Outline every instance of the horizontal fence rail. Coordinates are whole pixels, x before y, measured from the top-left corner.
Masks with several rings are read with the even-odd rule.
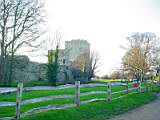
[[[50,105],[42,107],[34,108],[24,113],[22,113],[21,117],[23,117],[36,114],[38,113],[45,112],[51,110],[60,110],[74,107],[77,105],[73,104],[68,104],[70,105],[66,104],[68,105],[54,106],[56,105]]]
[[[81,96],[85,96],[92,95],[102,94],[106,94],[106,92],[104,91],[93,91],[89,92],[81,93],[80,97]]]

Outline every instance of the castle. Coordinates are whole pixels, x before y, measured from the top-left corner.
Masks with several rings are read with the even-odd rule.
[[[59,65],[61,65],[70,66],[72,62],[74,62],[77,58],[79,56],[84,53],[89,53],[90,51],[90,45],[86,40],[76,39],[75,40],[67,41],[65,41],[65,49],[59,49],[58,57]]]
[[[85,52],[89,52],[90,50],[90,44],[85,40],[75,39],[77,40],[65,41],[65,49],[60,49],[58,54],[59,58],[58,59],[60,67],[59,68],[59,73],[57,77],[58,81],[58,82],[62,82],[62,83],[66,82],[66,83],[75,81],[74,80],[73,75],[69,67],[70,66],[72,62],[74,62],[77,58],[79,56]],[[37,62],[31,62],[27,56],[15,56],[18,60],[16,61],[22,63],[23,67],[24,65],[25,67],[19,69],[19,67],[15,67],[14,69],[14,73],[13,77],[14,81],[18,81],[21,80],[24,82],[36,80],[47,80],[46,74],[47,68],[47,64],[41,64]],[[54,49],[53,51],[55,51]]]
[[[60,66],[59,67],[59,72],[57,76],[57,78],[58,82],[65,83],[73,83],[75,79],[73,73],[71,72],[73,72],[70,67],[71,67],[72,63],[78,59],[78,57],[85,53],[89,53],[90,51],[90,45],[86,40],[76,39],[75,40],[67,41],[65,41],[65,48],[63,49],[59,49],[58,56],[58,61]],[[82,79],[85,81],[87,81],[84,78]],[[55,50],[52,51],[55,52]],[[48,52],[50,52],[49,50]]]

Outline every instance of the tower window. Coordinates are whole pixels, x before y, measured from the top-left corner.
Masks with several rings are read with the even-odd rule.
[[[63,59],[63,64],[65,64],[65,59]]]

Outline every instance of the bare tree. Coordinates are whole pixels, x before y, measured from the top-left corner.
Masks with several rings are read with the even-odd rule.
[[[83,72],[86,70],[86,67],[87,69],[90,61],[90,53],[88,52],[84,52],[84,53],[78,56],[76,60],[72,62],[71,67],[74,68],[75,68]]]
[[[121,73],[118,71],[113,71],[110,77],[113,79],[121,79]]]
[[[34,47],[38,46],[40,43],[36,41],[42,34],[42,32],[40,28],[40,24],[45,21],[43,21],[43,15],[42,17],[43,11],[43,6],[42,1],[34,0],[2,0],[0,3],[0,31],[1,35],[0,40],[1,46],[0,44],[1,50],[1,57],[0,66],[1,70],[0,77],[0,81],[7,82],[11,83],[12,76],[13,60],[14,54],[22,47],[28,47],[26,46]],[[9,77],[9,81],[5,81],[6,68],[6,64],[8,64],[7,58],[10,54],[11,58],[10,63]]]
[[[93,50],[90,54],[90,63],[89,61],[90,65],[89,63],[90,67],[88,72],[89,74],[89,79],[90,79],[95,76],[98,71],[98,69],[100,66],[100,57],[98,53],[97,52],[93,52]]]
[[[129,48],[126,54],[123,58],[123,62],[124,68],[125,70],[129,71],[129,73],[136,77],[139,80],[141,75],[143,80],[145,73],[149,71],[151,65],[153,65],[153,57],[158,46],[158,40],[157,36],[153,33],[148,33],[148,32],[146,33],[135,33],[129,37],[127,38],[129,42]]]
[[[76,69],[80,71],[86,75],[85,78],[86,76],[89,80],[93,77],[94,77],[98,69],[100,64],[99,57],[98,53],[96,52],[84,52],[84,53],[77,57],[77,58],[71,65],[71,67]]]

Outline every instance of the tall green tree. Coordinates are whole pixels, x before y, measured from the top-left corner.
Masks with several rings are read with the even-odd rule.
[[[53,50],[53,40],[52,42],[50,38],[48,42],[48,43],[50,47],[51,50],[48,51],[48,63],[47,76],[48,80],[51,84],[52,86],[56,86],[58,72],[59,70],[59,64],[58,60],[59,56],[58,58],[59,50],[60,42],[62,35],[61,37],[61,33],[59,33],[56,31],[55,35],[54,42],[56,42],[56,48],[57,49]]]
[[[59,65],[58,64],[58,53],[59,49],[58,51],[58,46],[56,46],[56,50],[55,51],[51,50],[48,52],[48,66],[47,75],[48,79],[51,84],[51,85],[56,86],[57,77]]]

